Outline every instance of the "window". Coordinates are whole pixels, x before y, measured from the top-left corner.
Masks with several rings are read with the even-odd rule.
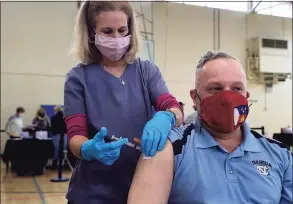
[[[275,44],[276,46],[276,48],[284,49],[288,49],[288,44],[286,43],[289,43],[285,40],[276,40]]]
[[[262,46],[268,48],[274,48],[275,46],[275,40],[269,39],[264,39],[266,38],[262,39]]]
[[[232,0],[220,1],[222,0],[207,1],[197,1],[187,0],[179,1],[171,0],[170,2],[178,3],[182,3],[192,5],[206,7],[222,9],[238,11],[247,12],[248,4],[247,2],[238,0],[234,1]]]
[[[281,17],[292,18],[292,2],[288,1],[282,1],[284,2],[269,0],[271,1],[266,1],[254,0],[253,2],[252,0],[252,5],[255,9],[254,11],[259,14],[268,15],[278,16]],[[249,5],[250,3],[246,1],[236,0],[229,0],[223,1],[219,0],[207,1],[203,1],[181,0],[183,1],[170,0],[169,2],[177,3],[181,3],[198,6],[214,8],[230,10],[236,11],[247,12],[249,11]]]
[[[256,6],[255,12],[256,12],[259,14],[276,16],[281,17],[292,18],[292,2],[276,2],[268,1],[257,3],[259,2],[255,1],[253,3],[254,8]]]
[[[288,42],[285,40],[281,40],[269,39],[263,38],[262,41],[262,47],[267,48],[273,48],[284,49],[288,49]]]
[[[236,11],[247,12],[248,8],[248,3],[245,1],[215,1],[211,2],[206,2],[206,6],[212,8],[224,9]]]

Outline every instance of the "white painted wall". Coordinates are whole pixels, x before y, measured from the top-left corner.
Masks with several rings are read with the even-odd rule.
[[[26,108],[25,124],[29,124],[34,116],[38,107],[42,104],[63,104],[63,89],[65,76],[66,72],[78,62],[68,55],[73,35],[73,27],[77,10],[76,2],[1,2],[1,129],[5,129],[5,124],[9,116],[15,112],[16,107],[22,105]],[[1,134],[1,141],[2,151],[5,144],[6,134]]]
[[[34,115],[36,110],[40,104],[63,104],[63,88],[65,76],[68,70],[78,62],[75,58],[68,55],[72,39],[74,22],[77,11],[76,2],[1,2],[1,129],[3,129],[7,119],[15,110],[16,106],[23,105],[26,109],[25,123],[29,124]],[[202,53],[217,47],[219,42],[221,50],[228,51],[238,59],[245,66],[246,58],[245,52],[246,46],[246,38],[261,35],[292,38],[292,27],[291,20],[285,20],[281,18],[257,15],[247,16],[244,13],[220,10],[220,36],[219,40],[217,24],[218,13],[212,9],[181,4],[163,3],[158,2],[153,4],[155,51],[155,60],[162,72],[172,93],[180,100],[187,102],[186,114],[191,113],[191,101],[189,97],[189,91],[194,85],[194,75],[195,67]],[[264,125],[269,135],[279,131],[280,127],[292,125],[292,82],[288,81],[274,87],[274,91],[266,96],[267,111],[264,111],[265,103],[265,94],[263,86],[249,84],[252,98],[259,101],[253,105],[249,120],[252,126],[259,126]],[[143,11],[148,19],[152,19],[151,3],[143,3]],[[134,3],[136,10],[141,13],[140,3]],[[146,22],[147,32],[151,31],[152,25]],[[143,30],[142,18],[138,18],[141,30]],[[214,31],[213,16],[214,11],[216,22]]]
[[[71,43],[73,26],[77,9],[76,3],[54,2],[1,2],[1,101],[1,128],[10,114],[14,113],[16,106],[23,105],[26,109],[26,124],[30,121],[39,105],[43,103],[48,104],[63,104],[63,90],[64,78],[67,71],[78,62],[68,55]]]

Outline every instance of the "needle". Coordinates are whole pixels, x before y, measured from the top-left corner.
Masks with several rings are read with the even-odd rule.
[[[140,151],[141,149],[141,147],[137,145],[130,142],[127,142],[126,145],[136,149]],[[113,134],[111,137],[110,137],[113,142],[113,140],[117,141],[123,138],[121,137],[119,138],[114,136]],[[143,156],[143,159],[149,159],[152,157]],[[136,141],[138,140],[137,138]],[[140,140],[139,141],[140,143]]]

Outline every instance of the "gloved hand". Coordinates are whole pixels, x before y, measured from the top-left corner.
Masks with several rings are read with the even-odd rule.
[[[107,129],[103,126],[100,131],[96,134],[94,138],[87,141],[82,144],[81,149],[81,154],[83,159],[90,161],[94,160],[98,160],[102,163],[106,165],[111,165],[119,158],[121,146],[122,147],[127,141],[128,143],[128,139],[126,138],[121,139],[121,140],[108,143],[105,143],[104,137],[107,135]]]
[[[147,122],[143,130],[143,132],[141,142],[141,150],[145,156],[154,156],[157,150],[161,151],[162,150],[164,149],[167,139],[172,127],[174,126],[176,121],[173,114],[167,111],[160,111],[155,114],[153,118]]]

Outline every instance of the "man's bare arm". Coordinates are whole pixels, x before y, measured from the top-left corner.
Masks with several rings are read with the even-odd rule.
[[[135,174],[132,183],[128,197],[128,204],[167,204],[172,184],[173,179],[174,169],[173,165],[174,163],[174,157],[172,143],[168,140],[165,148],[161,151],[157,152],[155,156],[147,160],[143,160],[141,157],[137,165]]]

